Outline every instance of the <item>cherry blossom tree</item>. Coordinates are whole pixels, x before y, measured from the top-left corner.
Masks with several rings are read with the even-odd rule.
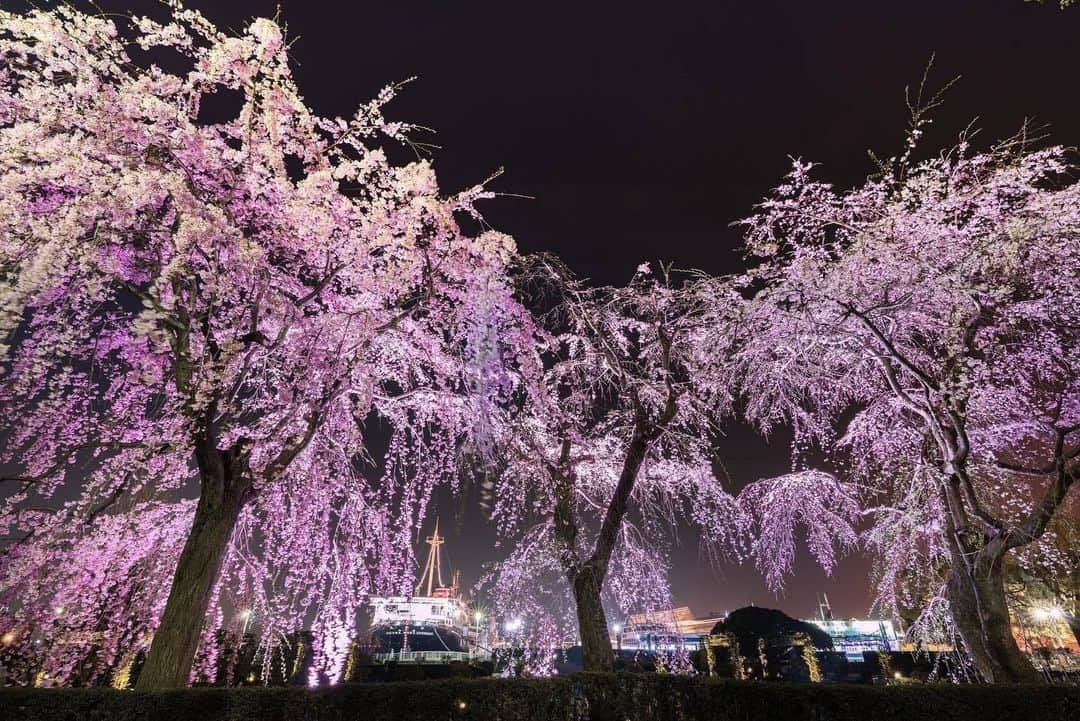
[[[667,272],[655,273],[643,264],[626,287],[589,288],[551,258],[538,258],[525,276],[535,281],[533,304],[551,308],[541,315],[536,365],[544,370],[538,381],[522,384],[529,391],[519,409],[504,422],[498,435],[503,464],[492,483],[492,516],[503,537],[517,540],[512,552],[488,577],[497,609],[525,617],[536,633],[552,638],[568,635],[568,620],[577,620],[585,670],[611,670],[613,656],[604,601],[609,600],[624,612],[670,608],[666,577],[665,537],[679,517],[699,525],[710,548],[737,552],[743,516],[714,473],[712,446],[722,418],[730,410],[732,378],[728,356],[738,297],[729,287],[728,304],[718,302],[717,295],[696,294],[693,283],[677,283]],[[559,599],[570,596],[574,603],[570,619],[560,615]]]
[[[370,590],[400,589],[411,581],[409,539],[434,484],[455,478],[460,454],[491,452],[484,419],[513,392],[499,367],[510,350],[491,329],[501,314],[518,312],[502,270],[514,252],[511,239],[493,232],[466,237],[453,217],[487,194],[481,187],[451,198],[441,196],[429,162],[392,165],[378,144],[379,136],[408,143],[409,126],[384,120],[381,109],[396,93],[391,86],[349,119],[321,119],[306,106],[290,75],[286,41],[276,21],[256,19],[240,35],[220,31],[198,13],[169,1],[167,21],[135,18],[131,30],[67,7],[0,16],[0,279],[1,522],[8,535],[0,566],[0,600],[21,642],[45,649],[44,672],[58,681],[89,682],[151,642],[139,687],[169,687],[188,683],[196,649],[244,605],[255,615],[265,642],[313,623],[317,665],[332,679],[344,659],[357,608]],[[373,423],[392,431],[383,475],[373,478],[365,442]],[[201,108],[213,97],[237,98],[237,112],[210,123]]]
[[[745,223],[748,251],[758,262],[745,279],[752,294],[740,356],[749,416],[765,428],[785,423],[795,429],[797,453],[805,458],[816,443],[857,493],[870,524],[863,540],[875,556],[878,600],[887,611],[918,605],[940,608],[935,599],[943,600],[980,675],[992,681],[1033,681],[1039,678],[1013,639],[1002,576],[1003,560],[1010,554],[1049,554],[1053,544],[1040,543],[1080,474],[1080,189],[1069,153],[1062,148],[1033,149],[1022,135],[984,152],[973,152],[965,138],[954,149],[919,164],[910,160],[925,118],[915,117],[907,154],[859,187],[844,191],[813,179],[811,165],[797,161],[790,175]],[[767,556],[775,575],[787,569],[787,553]]]

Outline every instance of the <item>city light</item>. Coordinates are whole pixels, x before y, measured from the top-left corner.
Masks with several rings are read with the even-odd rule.
[[[620,634],[622,631],[622,625],[618,623],[617,623],[612,626],[612,631],[616,634]]]
[[[477,610],[478,611],[475,611],[473,616],[476,623],[480,623],[481,622],[483,618],[483,614],[481,611]]]
[[[523,621],[519,618],[514,618],[508,621],[507,621],[504,627],[506,631],[510,633],[514,633],[520,631],[523,626]]]

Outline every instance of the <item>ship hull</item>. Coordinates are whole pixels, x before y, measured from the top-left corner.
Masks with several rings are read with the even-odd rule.
[[[410,623],[402,622],[382,624],[371,628],[372,644],[377,654],[385,654],[406,652],[467,653],[470,648],[460,632],[451,626],[427,623]]]

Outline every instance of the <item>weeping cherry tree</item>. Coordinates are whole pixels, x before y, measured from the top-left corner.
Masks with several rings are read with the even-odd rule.
[[[975,153],[967,142],[923,163],[905,162],[849,191],[812,179],[811,165],[801,162],[746,223],[748,253],[758,262],[746,279],[752,293],[739,360],[749,416],[763,427],[790,425],[800,453],[817,444],[834,464],[843,483],[823,473],[816,477],[830,508],[850,519],[860,504],[868,524],[862,540],[877,559],[875,579],[879,608],[892,614],[910,608],[946,610],[981,676],[990,681],[1033,681],[1040,678],[1013,638],[1001,571],[1007,556],[1054,565],[1067,574],[1068,557],[1043,540],[1050,524],[1068,499],[1080,473],[1080,192],[1069,151],[1057,147],[1035,150],[1021,137]],[[761,521],[790,525],[789,504]],[[833,524],[834,514],[820,513],[816,521]]]
[[[455,475],[458,449],[484,450],[484,405],[501,402],[498,343],[482,325],[502,313],[503,267],[514,252],[511,239],[493,232],[467,238],[453,216],[487,193],[480,188],[449,198],[441,195],[429,162],[393,166],[379,146],[378,137],[407,142],[408,125],[386,121],[380,109],[396,92],[391,86],[349,119],[319,117],[306,106],[292,79],[283,32],[275,21],[256,19],[240,34],[223,33],[198,13],[169,1],[167,21],[135,18],[130,29],[65,6],[22,14],[0,12],[0,354],[0,488],[0,523],[7,533],[0,566],[0,599],[5,625],[30,652],[40,653],[46,679],[89,684],[149,646],[139,687],[172,687],[188,683],[197,649],[245,603],[255,611],[265,644],[310,624],[316,636],[315,665],[332,680],[340,670],[365,593],[404,586],[409,573],[408,531],[388,521],[391,511],[416,519],[433,484]],[[365,440],[374,422],[391,431],[386,474],[370,479]],[[214,96],[237,98],[236,112],[209,123],[200,108]]]

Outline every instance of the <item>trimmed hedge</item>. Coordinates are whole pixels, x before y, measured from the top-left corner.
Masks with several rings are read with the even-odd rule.
[[[644,674],[580,675],[547,679],[455,679],[421,682],[353,684],[310,690],[299,688],[198,688],[159,692],[117,691],[110,689],[0,689],[0,719],[7,721],[414,721],[571,721],[1075,721],[1080,718],[1080,688],[1041,686],[966,686],[909,684],[885,687],[741,682],[697,677]]]

